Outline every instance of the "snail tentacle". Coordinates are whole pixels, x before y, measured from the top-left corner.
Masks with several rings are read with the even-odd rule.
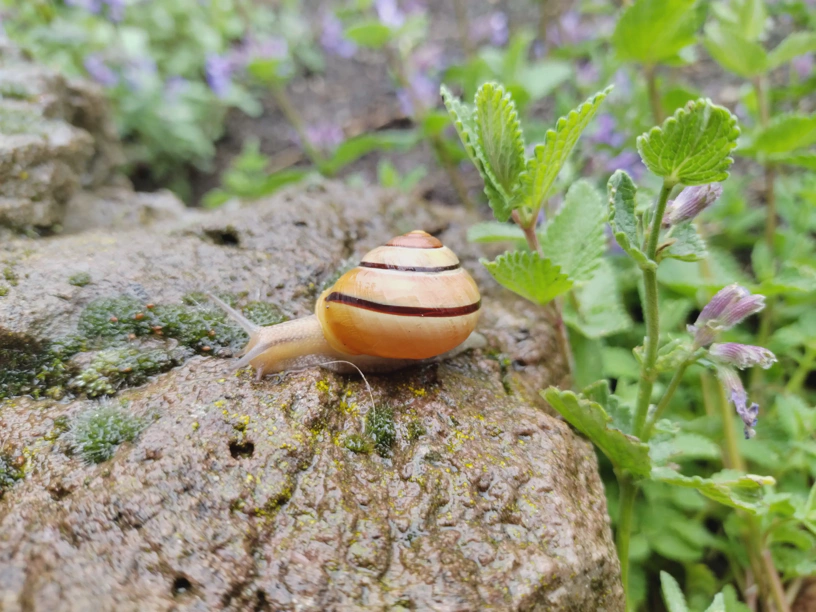
[[[251,336],[257,333],[261,326],[254,323],[221,299],[211,293],[207,293],[208,298],[221,308]]]

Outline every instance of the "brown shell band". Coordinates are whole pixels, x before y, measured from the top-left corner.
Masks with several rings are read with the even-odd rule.
[[[448,271],[458,269],[462,266],[458,263],[452,265],[433,267],[407,266],[363,261],[358,265],[361,267],[378,269],[404,271],[410,272],[433,273]]]
[[[437,308],[391,305],[383,304],[351,296],[338,292],[332,292],[325,298],[325,302],[334,302],[377,312],[402,316],[435,317],[456,317],[474,313],[480,309],[481,300],[471,304],[455,307]]]

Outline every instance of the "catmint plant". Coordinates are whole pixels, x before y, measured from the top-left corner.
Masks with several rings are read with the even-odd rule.
[[[500,85],[489,83],[480,86],[472,106],[461,102],[443,87],[442,94],[465,148],[484,181],[486,194],[497,222],[515,221],[529,248],[509,252],[483,264],[500,284],[533,302],[551,309],[553,323],[571,319],[557,299],[566,296],[579,304],[596,271],[610,274],[605,261],[604,225],[608,221],[617,244],[640,271],[646,336],[633,353],[641,369],[634,403],[614,393],[600,371],[595,371],[595,381],[578,392],[551,387],[541,392],[550,405],[603,452],[614,467],[620,488],[617,540],[625,591],[629,592],[629,555],[635,501],[642,486],[650,482],[694,489],[706,497],[754,516],[765,510],[762,488],[775,482],[772,478],[728,472],[707,477],[683,474],[675,462],[675,425],[663,418],[688,369],[696,364],[714,371],[749,436],[754,433],[760,408],[749,402],[738,369],[770,366],[777,358],[766,348],[718,340],[720,336],[763,308],[765,299],[736,284],[725,287],[713,297],[684,335],[670,337],[660,326],[658,269],[665,260],[702,261],[707,255],[705,242],[694,226],[697,216],[720,196],[739,133],[734,115],[704,98],[691,103],[636,140],[643,165],[663,183],[651,207],[639,207],[636,184],[627,172],[618,169],[608,181],[608,210],[604,207],[593,185],[581,179],[568,188],[561,210],[547,216],[542,228],[539,212],[546,208],[556,186],[556,178],[581,134],[596,113],[609,90],[598,93],[557,122],[529,157],[513,99]],[[504,239],[514,235],[509,226],[496,224],[493,232]],[[562,349],[569,355],[570,343],[564,327]],[[724,414],[722,427],[730,429],[732,416]],[[570,327],[580,336],[581,327],[573,321]],[[656,385],[665,376],[669,383]]]

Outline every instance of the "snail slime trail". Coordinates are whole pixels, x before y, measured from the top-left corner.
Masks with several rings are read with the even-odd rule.
[[[440,356],[461,346],[469,348],[483,343],[481,336],[465,345],[477,325],[481,303],[478,287],[467,271],[462,268],[456,255],[436,238],[420,229],[395,238],[366,254],[359,265],[339,278],[334,285],[322,293],[316,303],[315,315],[266,327],[257,326],[220,300],[210,297],[244,328],[251,337],[236,367],[252,366],[259,377],[271,373],[317,365],[323,362],[346,362],[364,372],[384,372],[398,369]]]

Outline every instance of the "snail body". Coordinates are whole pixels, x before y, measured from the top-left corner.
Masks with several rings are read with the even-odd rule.
[[[478,288],[470,275],[462,268],[456,255],[436,238],[422,231],[413,231],[372,250],[363,257],[359,265],[342,276],[317,299],[315,315],[267,327],[256,326],[224,303],[214,298],[251,336],[237,367],[251,365],[260,377],[271,373],[334,361],[350,362],[365,372],[391,371],[483,344],[483,338],[474,332],[481,304]]]

